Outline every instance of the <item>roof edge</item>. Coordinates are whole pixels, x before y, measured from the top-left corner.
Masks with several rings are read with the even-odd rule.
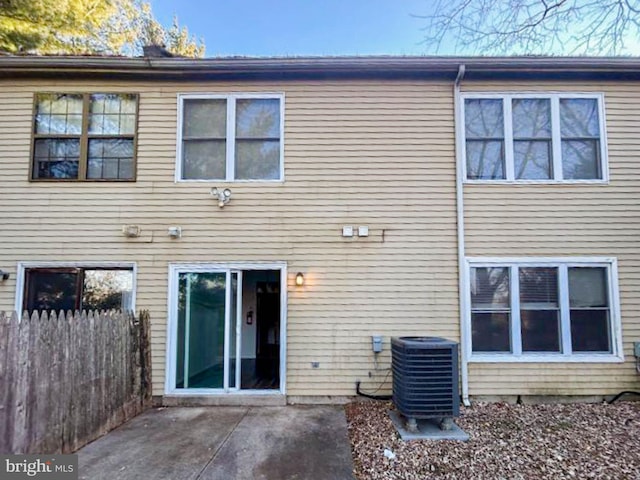
[[[390,78],[418,77],[455,78],[459,65],[464,64],[466,68],[465,80],[491,78],[543,78],[552,77],[573,78],[583,77],[609,79],[640,79],[640,57],[543,57],[539,56],[509,57],[378,56],[310,57],[227,57],[200,59],[179,58],[64,56],[2,56],[0,60],[0,78],[69,76],[78,77],[130,77],[181,79],[186,80],[202,78],[332,78],[355,77]]]

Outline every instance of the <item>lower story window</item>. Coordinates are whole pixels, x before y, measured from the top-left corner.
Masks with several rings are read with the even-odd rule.
[[[132,302],[133,280],[133,268],[87,267],[74,267],[72,268],[26,268],[25,273],[23,304],[23,309],[30,313],[34,311],[103,310],[130,310],[134,307]]]
[[[471,342],[472,356],[479,357],[498,354],[525,359],[539,359],[541,355],[576,359],[589,354],[616,354],[618,349],[616,342],[615,333],[619,321],[615,314],[618,300],[614,295],[613,275],[614,261],[573,261],[569,259],[556,261],[525,259],[521,261],[506,261],[492,260],[488,263],[478,259],[470,261],[469,271]]]

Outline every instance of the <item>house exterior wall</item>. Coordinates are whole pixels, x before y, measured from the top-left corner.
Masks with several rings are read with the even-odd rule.
[[[354,395],[356,378],[363,380],[363,390],[378,388],[387,371],[374,371],[370,334],[384,334],[386,347],[379,364],[389,364],[389,337],[393,335],[436,335],[459,340],[453,103],[452,85],[447,82],[399,81],[341,81],[274,83],[192,83],[46,80],[0,81],[0,208],[2,220],[1,268],[12,274],[10,280],[0,284],[0,309],[14,309],[17,264],[22,261],[137,262],[136,309],[150,309],[152,322],[153,393],[164,394],[167,323],[168,272],[169,262],[288,262],[287,395]],[[281,183],[175,183],[177,94],[191,92],[283,92],[285,96],[285,181]],[[139,92],[137,179],[136,183],[28,182],[34,92]],[[230,203],[220,210],[208,192],[212,186],[229,186],[234,192]],[[368,238],[342,239],[342,225],[369,225]],[[141,226],[141,237],[127,240],[120,230],[127,223]],[[184,237],[172,241],[167,235],[168,226],[181,225]],[[293,285],[296,272],[303,272],[306,280],[303,288]],[[319,369],[311,369],[311,362],[320,362]]]
[[[287,395],[354,395],[354,382],[360,378],[364,390],[376,389],[388,374],[374,369],[370,335],[381,334],[386,339],[379,365],[389,365],[389,336],[430,335],[460,340],[456,222],[456,171],[453,85],[449,82],[409,80],[387,81],[203,82],[197,83],[47,80],[0,81],[0,210],[2,238],[0,268],[12,274],[0,287],[0,309],[14,309],[17,262],[135,262],[137,267],[136,309],[150,309],[152,322],[153,394],[164,394],[167,330],[168,267],[170,263],[227,262],[286,262],[288,271]],[[464,184],[466,256],[473,257],[584,256],[617,257],[625,363],[470,363],[469,370],[470,395],[543,394],[602,394],[637,388],[631,343],[640,338],[640,258],[639,247],[640,135],[640,85],[633,83],[462,82],[462,92],[603,92],[605,101],[610,183],[595,185]],[[178,93],[279,92],[285,95],[284,182],[211,182],[175,183],[175,172]],[[28,182],[34,92],[139,92],[137,179],[136,183]],[[221,210],[208,194],[211,186],[230,186],[233,199]],[[340,234],[343,225],[369,225],[369,238],[344,239]],[[141,237],[127,240],[120,231],[126,223],[142,227]],[[168,226],[182,226],[183,238],[172,241],[167,235]],[[305,274],[305,285],[297,288],[293,281],[297,271]]]
[[[640,281],[640,201],[640,135],[640,85],[636,83],[521,82],[517,83],[463,83],[462,92],[525,92],[604,93],[610,180],[608,184],[484,184],[467,182],[464,187],[466,256],[474,257],[617,257],[618,268],[624,363],[471,363],[469,371],[471,395],[515,394],[566,395],[590,395],[637,389],[638,381],[633,354],[633,341],[640,339],[640,297],[637,292]]]

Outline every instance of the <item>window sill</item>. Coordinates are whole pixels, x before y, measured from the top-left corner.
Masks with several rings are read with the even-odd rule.
[[[497,353],[495,354],[472,354],[467,362],[472,363],[623,363],[625,357],[607,353],[599,354],[595,353],[591,354],[575,354],[571,355],[555,354],[529,354],[518,356],[506,353],[504,354]]]
[[[131,179],[52,179],[46,179],[44,178],[40,179],[36,179],[32,178],[28,180],[31,183],[134,183],[137,181],[135,178]]]
[[[465,179],[462,184],[469,185],[486,185],[484,184],[493,185],[607,185],[610,183],[608,179],[592,180],[479,180]]]
[[[205,183],[220,183],[232,185],[235,184],[284,184],[284,179],[276,179],[264,180],[260,179],[252,180],[237,180],[215,179],[176,179],[174,182],[178,184],[183,183],[187,184],[192,183],[198,184]]]
[[[226,391],[222,388],[189,388],[185,389],[171,389],[165,390],[165,397],[182,397],[205,396],[225,396],[234,395],[249,396],[253,395],[260,396],[284,395],[281,389],[266,389],[262,390],[252,389],[244,389],[230,388]]]

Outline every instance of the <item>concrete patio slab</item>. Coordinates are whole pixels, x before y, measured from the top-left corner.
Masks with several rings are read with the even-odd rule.
[[[227,407],[167,408],[155,409],[143,414],[78,451],[79,457],[79,479],[117,479],[122,480],[146,478],[162,479],[255,479],[259,480],[328,479],[352,479],[352,461],[344,412],[341,407],[286,406],[282,407]]]
[[[154,478],[163,479],[185,479],[196,478],[208,463],[247,412],[247,408],[230,407],[222,409],[210,408],[175,408],[153,409],[135,418],[104,436],[79,450],[79,479],[114,479]]]
[[[353,478],[352,459],[344,411],[341,407],[294,406],[278,408],[256,408],[251,410],[232,433],[214,460],[203,472],[200,478],[210,480],[248,479],[257,480],[287,479],[340,480]]]

